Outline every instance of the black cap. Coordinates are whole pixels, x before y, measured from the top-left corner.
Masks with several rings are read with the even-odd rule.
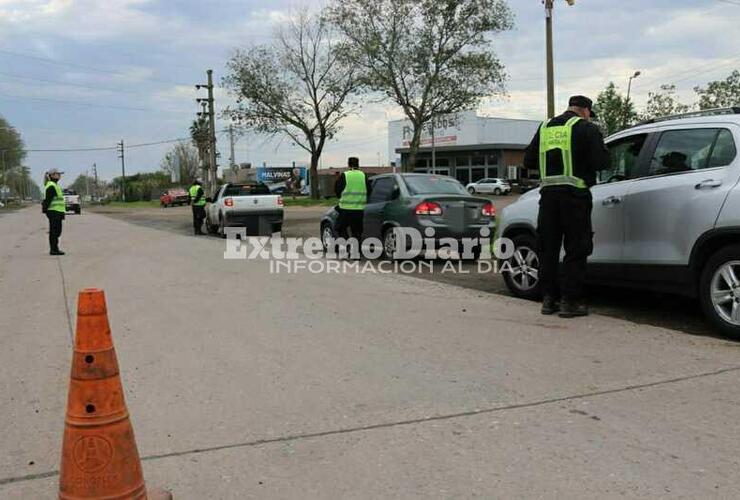
[[[355,157],[349,157],[348,160],[348,167],[351,168],[355,169],[359,168],[359,158]]]
[[[574,106],[588,109],[590,111],[592,120],[597,118],[596,113],[592,110],[593,104],[593,100],[581,95],[578,95],[570,97],[568,105],[570,106]]]

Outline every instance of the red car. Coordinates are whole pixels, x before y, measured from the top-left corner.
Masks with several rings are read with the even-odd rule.
[[[189,196],[187,192],[183,189],[179,188],[172,188],[174,189],[169,189],[163,192],[160,197],[160,205],[163,207],[178,205],[187,205],[189,202]]]

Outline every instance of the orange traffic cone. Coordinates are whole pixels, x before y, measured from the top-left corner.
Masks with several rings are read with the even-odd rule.
[[[85,289],[79,293],[77,325],[63,441],[59,499],[137,499],[172,498],[169,493],[161,491],[147,493],[143,478],[140,460],[122,389],[117,361],[108,320],[104,292],[97,289]]]

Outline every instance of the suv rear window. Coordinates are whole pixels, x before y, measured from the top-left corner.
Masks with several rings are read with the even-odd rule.
[[[223,196],[239,196],[262,195],[267,195],[271,194],[269,187],[261,182],[256,184],[228,185],[225,189]]]
[[[736,153],[734,141],[731,133],[725,129],[713,129],[704,128],[700,129],[675,130],[663,132],[661,135],[650,165],[648,176],[670,174],[699,170],[707,168],[727,165],[734,160]]]
[[[404,180],[411,195],[440,194],[455,194],[468,195],[468,193],[459,181],[448,177],[444,177],[429,175],[431,176],[412,176],[404,177]]]

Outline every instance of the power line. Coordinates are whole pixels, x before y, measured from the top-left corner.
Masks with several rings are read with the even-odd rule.
[[[80,152],[103,151],[111,151],[119,149],[119,146],[105,146],[103,147],[71,148],[49,149],[45,149],[23,148],[22,151],[29,152],[53,152],[57,153],[66,152]],[[126,149],[149,147],[152,146],[191,140],[191,137],[180,137],[182,138],[167,139],[154,142],[142,143],[126,145]],[[1,151],[19,151],[16,149],[6,149]],[[229,129],[222,129],[217,132],[227,131]]]
[[[136,111],[142,111],[162,113],[185,114],[192,114],[192,111],[168,110],[156,109],[103,104],[74,101],[39,97],[23,96],[0,93],[0,97],[12,99],[28,100],[32,100],[87,107],[116,109]]]
[[[39,56],[9,51],[0,49],[0,54],[4,54],[12,56],[40,61],[55,65],[73,67],[99,73],[115,75],[125,78],[131,78],[131,76],[120,72],[93,67],[70,62],[57,60]],[[176,82],[143,77],[140,79],[163,84],[189,86],[189,84],[185,84],[181,82]]]
[[[144,92],[122,89],[115,89],[103,87],[80,84],[55,80],[44,79],[0,72],[0,75],[11,78],[23,80],[34,81],[53,84],[67,86],[89,89],[101,91],[114,92],[126,93],[140,95],[144,95]]]

